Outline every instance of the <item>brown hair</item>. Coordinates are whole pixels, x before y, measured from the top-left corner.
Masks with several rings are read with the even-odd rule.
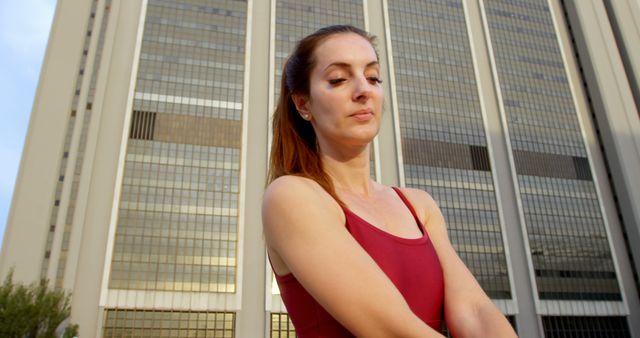
[[[335,25],[322,28],[300,40],[284,65],[282,78],[280,96],[273,117],[272,125],[273,135],[267,185],[282,175],[294,175],[309,178],[315,181],[333,197],[339,204],[344,205],[336,193],[332,181],[323,168],[318,147],[316,141],[316,135],[310,122],[303,119],[297,109],[292,98],[292,94],[310,95],[310,74],[315,65],[314,52],[318,45],[333,34],[355,33],[366,39],[375,48],[375,37],[360,29],[349,25]]]

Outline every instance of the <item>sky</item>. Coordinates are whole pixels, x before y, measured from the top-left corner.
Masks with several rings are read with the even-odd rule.
[[[56,0],[0,0],[0,160],[2,164],[0,168],[0,244],[4,236],[5,228],[23,148],[37,84],[49,34],[56,4]]]

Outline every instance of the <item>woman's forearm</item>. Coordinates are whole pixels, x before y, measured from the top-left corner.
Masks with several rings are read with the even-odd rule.
[[[506,318],[493,303],[490,302],[478,308],[477,313],[478,330],[474,337],[517,337],[517,336],[511,325]]]
[[[468,308],[467,311],[460,311],[454,315],[447,321],[450,330],[454,337],[459,338],[497,337],[517,337],[515,332],[505,317],[491,301],[487,302],[477,306]]]

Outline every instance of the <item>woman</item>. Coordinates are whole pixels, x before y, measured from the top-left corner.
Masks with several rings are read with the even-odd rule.
[[[378,184],[370,178],[370,143],[379,131],[383,100],[378,58],[373,37],[353,26],[331,26],[319,30],[300,41],[285,65],[282,79],[281,94],[274,116],[269,184],[263,198],[263,221],[270,260],[278,281],[282,297],[299,337],[440,337],[442,315],[455,337],[508,337],[516,335],[505,318],[486,295],[454,251],[447,235],[443,217],[435,201],[424,191],[406,188],[398,189]]]

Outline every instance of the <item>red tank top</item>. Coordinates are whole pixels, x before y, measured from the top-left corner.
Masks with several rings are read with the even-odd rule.
[[[401,238],[388,233],[372,225],[349,210],[345,208],[346,227],[351,234],[374,260],[396,286],[414,313],[434,330],[441,332],[441,322],[443,314],[444,288],[442,269],[434,248],[424,227],[419,220],[413,208],[399,189],[394,187],[396,192],[411,212],[424,236],[414,239]],[[353,335],[329,314],[304,288],[291,273],[276,277],[282,298],[299,338],[334,337],[353,337]]]

